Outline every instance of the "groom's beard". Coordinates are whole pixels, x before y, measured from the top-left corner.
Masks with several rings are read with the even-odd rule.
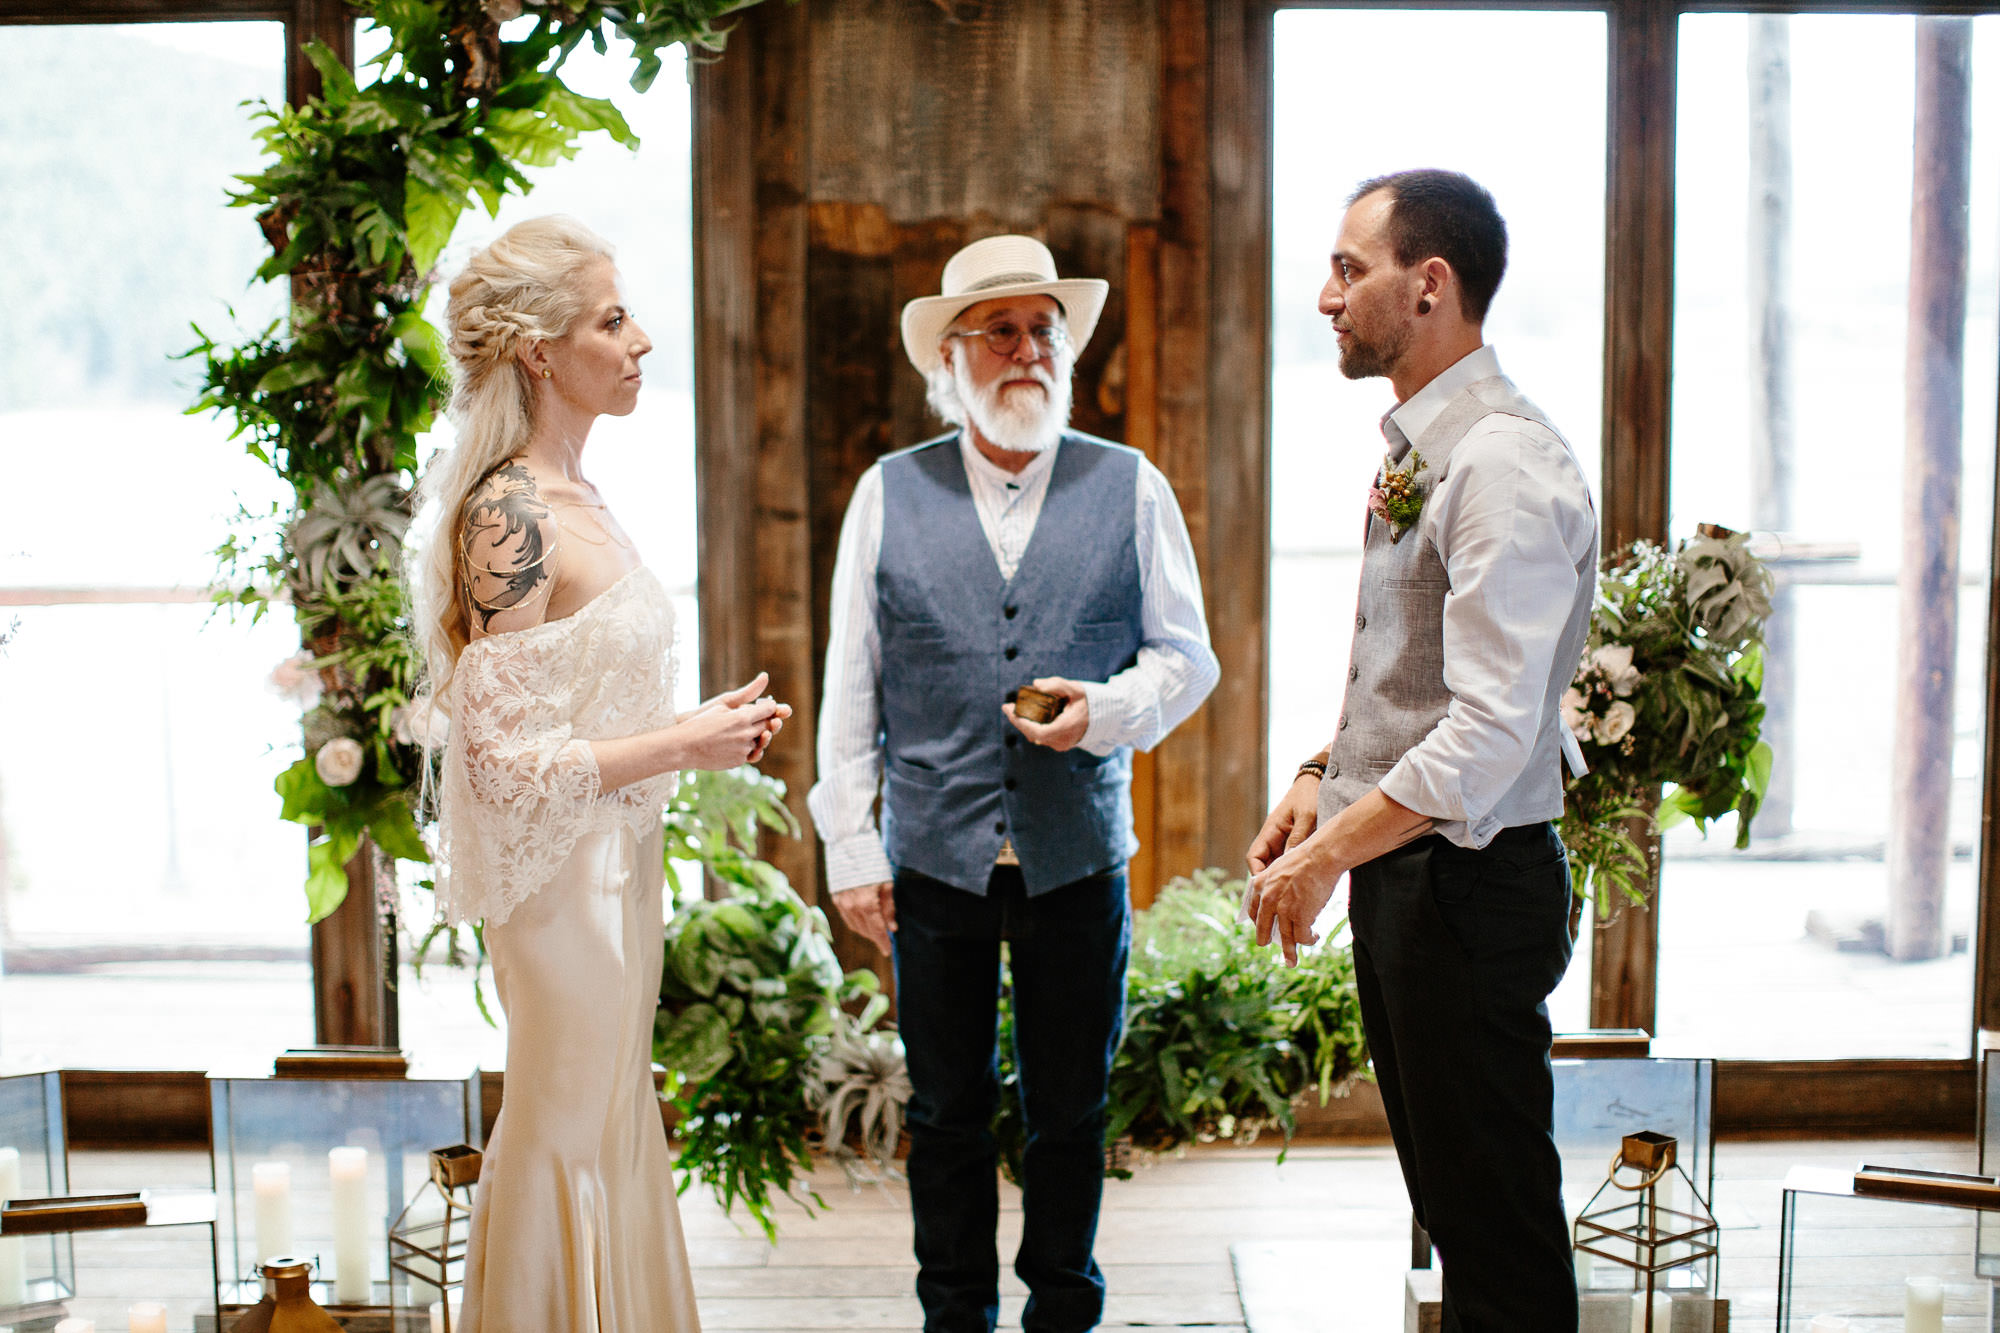
[[[1058,377],[1040,362],[1010,369],[1006,376],[981,388],[974,385],[962,358],[954,358],[953,372],[958,393],[974,427],[992,444],[1005,451],[1037,453],[1056,447],[1068,422],[1071,405],[1071,381],[1067,375]],[[1041,388],[1009,387],[1014,382],[1030,379]]]

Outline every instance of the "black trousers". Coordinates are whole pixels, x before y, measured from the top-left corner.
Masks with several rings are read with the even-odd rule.
[[[1355,869],[1350,876],[1350,919],[1363,1023],[1413,1210],[1432,1238],[1442,1261],[1444,1333],[1575,1333],[1578,1307],[1552,1120],[1551,1030],[1545,1001],[1567,967],[1569,882],[1563,848],[1552,825],[1506,828],[1486,849],[1469,852],[1433,834]]]
[[[997,1148],[990,1128],[998,1103],[996,1022],[1003,940],[1013,987],[1015,1054],[1026,1134],[1022,1171],[1022,1237],[1014,1268],[1031,1293],[1021,1319],[1026,1333],[1085,1333],[1101,1322],[1105,1281],[1093,1254],[1103,1186],[1105,1119],[1110,1065],[1122,1035],[1130,929],[1127,877],[1122,867],[1029,898],[1018,867],[996,867],[984,898],[911,871],[898,871],[893,885],[898,927],[893,941],[900,1023],[913,1090],[907,1120],[912,1142],[908,1168],[925,1333],[993,1333],[999,1312]]]

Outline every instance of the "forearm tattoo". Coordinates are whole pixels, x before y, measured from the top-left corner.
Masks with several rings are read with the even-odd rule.
[[[497,615],[527,603],[544,592],[551,579],[551,547],[544,541],[542,525],[552,517],[549,506],[540,496],[532,476],[523,464],[511,463],[495,471],[474,491],[464,510],[460,548],[470,613],[485,633]]]

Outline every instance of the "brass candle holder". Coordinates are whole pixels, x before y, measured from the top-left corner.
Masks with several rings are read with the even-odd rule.
[[[391,1311],[397,1307],[397,1272],[407,1276],[413,1287],[419,1282],[435,1288],[443,1305],[444,1331],[450,1333],[453,1318],[449,1290],[460,1285],[475,1191],[483,1163],[483,1154],[465,1144],[433,1150],[430,1154],[430,1178],[398,1216],[389,1231]],[[450,1275],[454,1264],[460,1265],[461,1276],[455,1279]]]
[[[1645,1292],[1644,1329],[1651,1333],[1667,1333],[1653,1321],[1653,1300],[1660,1276],[1675,1268],[1702,1268],[1702,1290],[1712,1294],[1714,1266],[1718,1252],[1719,1228],[1691,1178],[1677,1164],[1677,1141],[1666,1134],[1647,1131],[1624,1136],[1619,1152],[1612,1159],[1607,1177],[1574,1223],[1573,1248],[1633,1270],[1634,1290]],[[1685,1210],[1661,1204],[1659,1196],[1660,1181],[1676,1175],[1690,1202]],[[1620,1179],[1620,1171],[1628,1169],[1638,1174],[1632,1184]],[[1619,1201],[1625,1193],[1639,1196],[1630,1202]],[[1614,1190],[1602,1209],[1597,1204]]]

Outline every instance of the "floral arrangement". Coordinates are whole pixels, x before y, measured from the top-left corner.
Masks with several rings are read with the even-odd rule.
[[[271,252],[255,277],[290,284],[289,317],[231,345],[196,329],[203,392],[191,411],[224,414],[249,454],[288,483],[291,502],[266,513],[243,512],[217,552],[227,587],[217,602],[258,615],[287,600],[297,612],[307,652],[290,670],[317,675],[320,688],[305,721],[305,756],[276,780],[285,818],[316,827],[306,887],[309,920],[322,920],[347,896],[345,865],[369,838],[389,858],[426,860],[412,817],[422,719],[398,573],[419,435],[431,427],[445,354],[441,336],[421,315],[437,262],[461,215],[475,201],[494,213],[504,195],[531,189],[524,171],[574,156],[583,135],[604,132],[632,147],[638,140],[611,102],[577,95],[559,77],[565,58],[587,40],[600,52],[616,39],[635,57],[632,85],[643,92],[662,66],[662,49],[679,42],[718,52],[725,38],[719,19],[758,0],[618,0],[510,0],[356,0],[353,6],[387,41],[376,80],[364,87],[324,45],[306,48],[324,91],[299,107],[257,107],[265,164],[239,179],[231,204],[252,209]]]
[[[1772,751],[1760,738],[1764,624],[1770,613],[1774,580],[1740,533],[1705,525],[1674,553],[1641,541],[1610,558],[1600,578],[1586,653],[1562,704],[1563,721],[1580,744],[1590,772],[1570,785],[1561,826],[1577,894],[1594,893],[1600,916],[1609,914],[1613,892],[1641,902],[1650,877],[1647,855],[1634,833],[1649,816],[1655,832],[1691,819],[1704,826],[1732,811],[1737,815],[1736,846],[1747,847],[1753,818],[1769,783]]]
[[[1411,448],[1406,465],[1399,467],[1386,456],[1380,473],[1370,489],[1367,502],[1369,512],[1383,521],[1388,526],[1392,543],[1397,542],[1420,517],[1429,487],[1418,476],[1428,469],[1417,450]]]

